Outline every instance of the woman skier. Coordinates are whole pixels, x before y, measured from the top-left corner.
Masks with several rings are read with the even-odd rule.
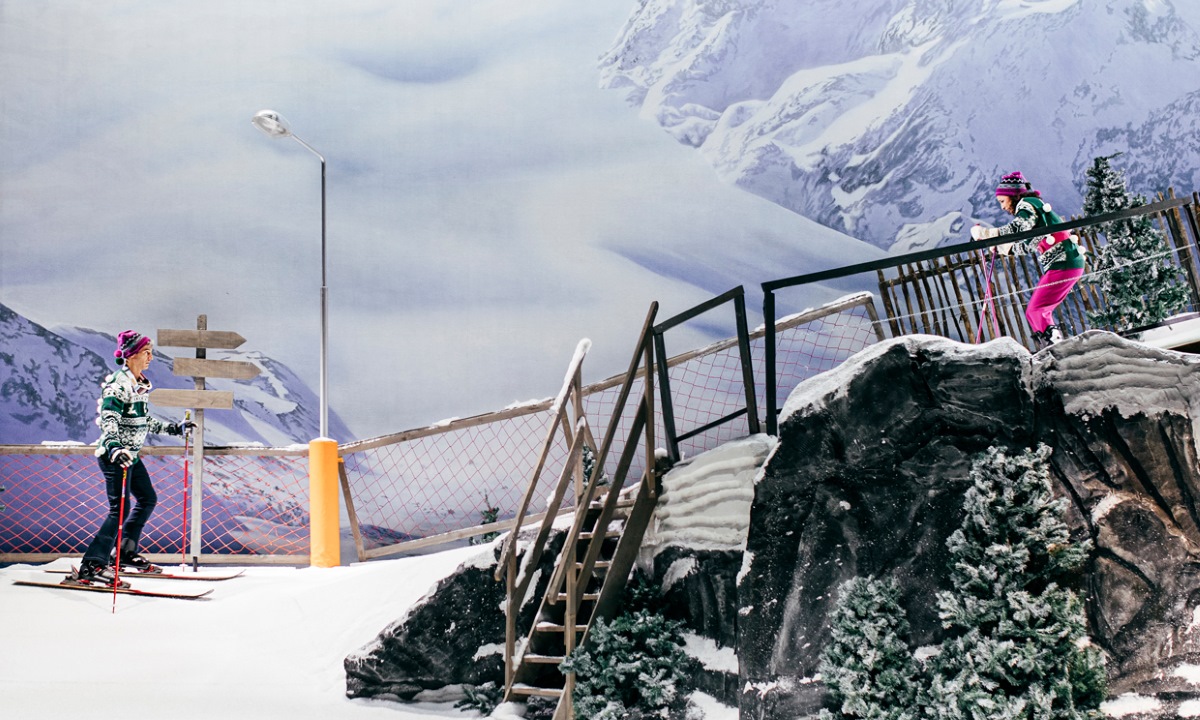
[[[157,497],[139,453],[149,432],[181,435],[192,423],[165,423],[149,415],[148,396],[153,386],[144,373],[152,360],[152,344],[149,338],[130,329],[119,334],[114,354],[116,365],[124,366],[104,379],[98,405],[97,423],[102,431],[95,450],[101,472],[105,479],[109,510],[96,535],[86,550],[79,568],[64,580],[63,584],[113,586],[118,580],[110,568],[118,527],[121,533],[120,565],[145,573],[162,571],[137,552],[141,531],[155,508]],[[130,504],[123,501],[123,493],[137,501],[131,512]]]
[[[1043,274],[1030,298],[1025,314],[1034,339],[1039,349],[1062,340],[1063,335],[1054,323],[1053,312],[1063,301],[1084,272],[1084,257],[1073,235],[1068,232],[1057,232],[1049,235],[1031,238],[1016,245],[1017,253],[1036,251]],[[1015,218],[1009,223],[997,228],[986,228],[977,224],[971,228],[971,237],[978,241],[1057,224],[1064,222],[1030,185],[1019,171],[1004,175],[996,189],[995,194],[1000,207]],[[1010,253],[1015,245],[1011,243],[996,247],[1003,254]]]

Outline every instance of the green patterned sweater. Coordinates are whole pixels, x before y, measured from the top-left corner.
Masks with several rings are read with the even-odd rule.
[[[98,402],[98,416],[96,422],[102,433],[97,442],[96,456],[108,456],[117,447],[128,449],[136,459],[149,433],[162,433],[166,431],[167,424],[149,415],[148,397],[153,384],[147,379],[138,380],[128,368],[122,368],[107,376],[102,384],[102,392]]]

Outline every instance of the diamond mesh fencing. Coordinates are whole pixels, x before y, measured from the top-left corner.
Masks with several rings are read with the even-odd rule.
[[[261,454],[215,449],[205,453],[201,504],[202,515],[200,556],[292,556],[308,554],[308,472],[306,451],[263,450]],[[0,484],[6,487],[4,512],[0,512],[0,560],[46,559],[63,555],[81,555],[108,513],[105,482],[90,446],[40,447],[2,446],[0,450]],[[157,506],[143,532],[139,550],[148,555],[191,556],[189,541],[196,468],[189,458],[188,494],[185,499],[183,448],[146,447],[142,456],[157,496]]]
[[[420,429],[342,447],[349,491],[367,558],[413,549],[440,534],[447,543],[469,536],[485,523],[512,518],[530,484],[552,416],[549,402],[446,423],[443,427]],[[729,418],[747,407],[741,356],[736,338],[668,359],[667,364],[673,414],[682,459],[693,456],[749,433],[749,420],[745,413]],[[812,311],[777,322],[777,392],[782,400],[803,380],[837,366],[852,354],[880,339],[878,327],[867,308],[872,296],[865,295],[828,311]],[[619,399],[621,378],[614,378],[582,388],[584,412],[600,445]],[[645,383],[640,373],[632,385],[602,472],[614,476]],[[766,390],[764,330],[749,334],[757,407],[761,409]],[[542,494],[549,493],[564,464],[568,446],[559,434],[536,484]],[[666,446],[661,398],[655,394],[655,444]],[[628,477],[639,478],[646,466],[645,447],[638,447]],[[535,493],[530,512],[543,511],[546,502]]]

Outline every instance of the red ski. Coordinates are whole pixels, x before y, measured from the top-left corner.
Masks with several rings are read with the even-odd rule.
[[[154,579],[213,581],[223,581],[239,577],[244,574],[245,570],[239,570],[235,572],[208,572],[204,571],[194,572],[175,572],[147,573],[122,569],[121,576],[124,580],[133,577]],[[70,574],[73,570],[61,568],[45,568],[44,572],[55,574]]]
[[[18,580],[13,582],[14,585],[20,585],[68,590],[123,594],[147,597],[154,597],[191,600],[204,598],[212,592],[212,588],[197,592],[164,592],[145,590],[134,588],[115,588],[104,585],[66,585],[58,583]]]

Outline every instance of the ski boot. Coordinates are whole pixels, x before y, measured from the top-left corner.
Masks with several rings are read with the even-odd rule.
[[[1033,342],[1033,348],[1034,352],[1038,352],[1048,346],[1048,336],[1043,332],[1031,331],[1031,339]]]
[[[141,574],[159,574],[163,573],[163,568],[153,564],[143,556],[135,552],[122,552],[120,556],[120,571]]]
[[[161,574],[164,569],[154,564],[137,552],[136,542],[126,537],[121,546],[119,560],[119,567],[121,571],[142,574]],[[114,549],[114,557],[110,557],[110,565],[115,565],[115,558],[116,552]]]
[[[125,589],[130,587],[128,582],[118,580],[109,567],[105,564],[93,561],[83,561],[79,568],[73,568],[73,572],[59,584],[65,585],[84,586],[114,587]]]
[[[1047,327],[1043,334],[1046,342],[1047,346],[1055,344],[1063,340],[1065,336],[1055,324]]]

